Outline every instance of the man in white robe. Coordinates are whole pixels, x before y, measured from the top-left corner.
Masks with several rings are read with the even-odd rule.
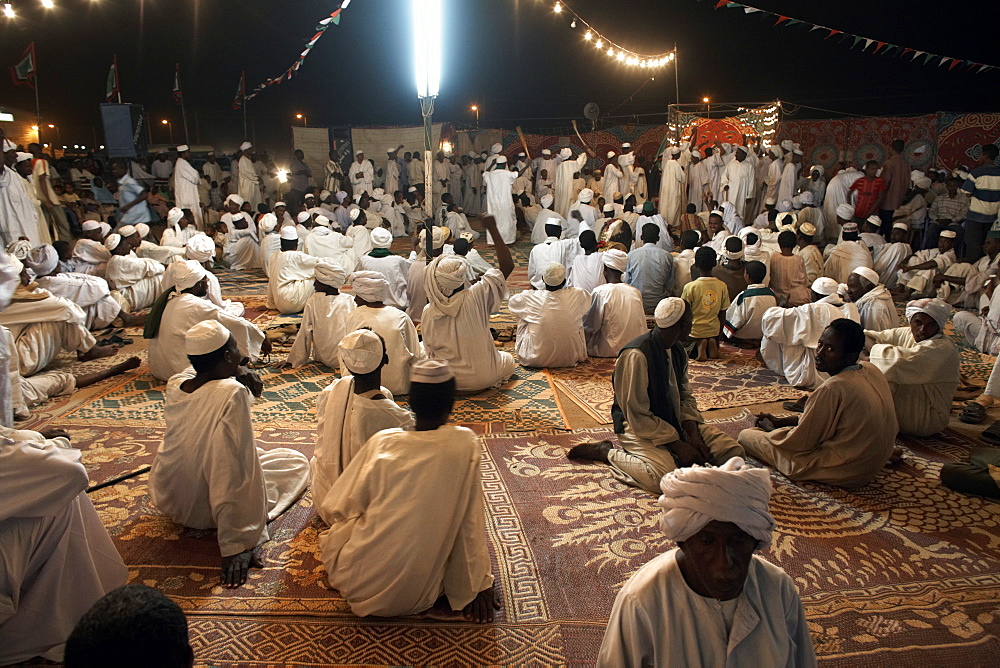
[[[110,259],[110,253],[104,245],[101,224],[96,221],[83,221],[82,226],[82,237],[76,241],[73,250],[73,256],[78,272],[96,276],[105,277],[107,264]]]
[[[191,237],[198,233],[198,229],[193,225],[191,220],[187,217],[182,209],[178,207],[173,207],[168,211],[167,218],[167,227],[164,231],[161,237],[161,245],[179,248],[183,248]]]
[[[554,180],[554,191],[555,201],[554,210],[564,217],[568,217],[570,206],[574,200],[573,183],[575,174],[581,172],[587,160],[587,152],[582,152],[576,158],[572,158],[572,150],[567,147],[560,150],[560,156],[562,160],[557,167]]]
[[[276,366],[280,369],[302,367],[312,359],[321,363],[332,369],[338,369],[340,364],[338,345],[347,332],[345,324],[348,315],[356,309],[355,297],[340,292],[347,275],[346,271],[334,262],[322,261],[314,268],[314,287],[316,291],[308,300],[303,310],[301,325],[287,360]]]
[[[831,223],[838,221],[838,207],[844,205],[853,206],[853,194],[851,187],[855,181],[865,176],[863,172],[851,166],[839,171],[829,182],[826,192],[826,196],[823,204],[826,220]],[[827,240],[836,238],[839,232],[839,226],[830,224],[826,230]],[[822,238],[817,241],[826,242]]]
[[[566,232],[567,224],[565,219],[552,209],[554,201],[554,197],[550,192],[541,197],[539,201],[541,208],[538,213],[533,224],[531,239],[532,243],[536,245],[544,242],[548,235],[546,233],[546,226],[550,220],[554,223],[557,223],[563,231],[560,236]]]
[[[579,193],[577,197],[577,201],[570,206],[569,210],[571,219],[573,211],[579,211],[582,221],[578,223],[575,235],[571,231],[570,236],[578,237],[580,228],[584,223],[588,229],[593,229],[596,222],[600,215],[597,209],[592,204],[594,196],[594,191],[588,188],[584,188]]]
[[[216,153],[210,150],[207,154],[207,160],[202,166],[202,171],[205,176],[207,176],[210,184],[214,182],[221,187],[222,183],[222,171],[221,166],[216,159]]]
[[[281,252],[273,254],[270,260],[268,276],[267,308],[276,310],[283,315],[301,312],[308,300],[314,292],[313,281],[314,270],[320,259],[297,250],[298,242],[298,231],[293,227],[287,226],[280,229]]]
[[[186,245],[184,258],[198,262],[206,270],[208,282],[207,299],[230,315],[236,317],[242,317],[245,311],[244,305],[239,301],[222,298],[221,286],[218,279],[210,270],[214,265],[214,257],[216,249],[215,242],[205,234],[198,234],[191,238]],[[170,276],[170,268],[169,264],[161,282],[161,291],[165,291],[174,285]]]
[[[405,312],[409,305],[407,293],[408,279],[411,262],[406,258],[393,254],[389,249],[393,241],[392,233],[387,229],[382,227],[371,230],[370,235],[372,249],[368,254],[360,258],[358,264],[358,270],[376,272],[382,274],[388,282],[388,292],[384,303]]]
[[[134,254],[130,245],[118,234],[112,233],[105,241],[105,245],[111,253],[106,272],[106,277],[109,285],[115,292],[111,294],[117,298],[126,312],[133,313],[150,307],[161,291],[160,286],[161,278],[165,268],[162,264],[154,260],[140,258]]]
[[[201,176],[197,169],[189,163],[190,151],[188,145],[177,146],[178,157],[174,164],[173,181],[175,206],[181,209],[187,209],[191,211],[194,217],[195,229],[204,230],[199,192],[199,186],[201,182]]]
[[[385,192],[391,195],[399,189],[400,167],[397,158],[398,151],[401,147],[387,149],[387,160],[384,172],[385,184],[384,188]]]
[[[388,362],[384,342],[379,335],[370,330],[356,330],[345,335],[338,343],[339,356],[350,373],[332,382],[318,394],[316,407],[318,423],[315,454],[311,461],[313,504],[323,521],[330,525],[336,524],[337,516],[326,516],[323,509],[332,486],[368,440],[378,432],[388,429],[413,429],[413,416],[394,402],[392,393],[381,385],[381,371]]]
[[[260,250],[257,233],[257,228],[249,214],[240,210],[245,200],[236,194],[227,196],[225,203],[227,210],[220,218],[220,222],[226,226],[226,239],[224,247],[224,259],[231,269],[236,271],[260,268]]]
[[[576,254],[568,273],[568,285],[585,290],[590,293],[598,286],[605,282],[604,267],[602,260],[602,252],[597,250],[598,246],[596,235],[590,230],[583,230],[580,234],[578,241],[581,251]]]
[[[516,239],[516,218],[512,195],[512,186],[517,177],[517,173],[508,169],[506,156],[498,155],[493,168],[483,172],[483,182],[486,188],[487,196],[487,214],[496,220],[500,238],[499,242],[506,244],[513,244]],[[487,237],[487,243],[495,246],[499,245],[498,240],[490,237],[488,232]]]
[[[685,192],[686,176],[678,160],[681,153],[680,147],[667,147],[662,156],[662,172],[659,193],[659,212],[668,226],[676,227],[685,208],[686,202]]]
[[[256,211],[259,204],[263,202],[262,190],[260,180],[254,165],[254,152],[251,142],[243,142],[240,147],[242,154],[238,162],[239,171],[238,182],[238,194],[246,202],[250,204],[252,210]]]
[[[508,301],[508,308],[517,318],[516,350],[522,366],[542,368],[571,367],[587,359],[587,348],[583,325],[583,319],[590,307],[590,298],[587,292],[579,288],[566,287],[566,270],[564,265],[555,261],[548,261],[542,269],[543,289],[526,290],[510,297]]]
[[[321,215],[316,218],[317,224],[303,244],[303,252],[315,257],[327,259],[341,266],[346,272],[353,272],[357,264],[357,260],[354,250],[354,240],[343,234],[337,229],[331,226],[331,220]]]
[[[328,155],[328,161],[324,167],[325,179],[324,184],[324,188],[334,193],[338,192],[341,188],[343,181],[343,171],[340,164],[337,159],[337,151],[331,150]]]
[[[356,200],[363,193],[367,193],[370,197],[374,190],[373,184],[374,178],[374,171],[371,162],[365,159],[365,153],[359,150],[355,152],[355,161],[348,167],[352,189],[352,195]],[[411,183],[414,183],[414,181],[411,174]]]
[[[603,193],[607,204],[611,203],[617,193],[623,193],[627,188],[624,173],[619,165],[614,151],[607,152],[607,162],[605,166],[604,176]]]
[[[3,153],[9,153],[6,149],[0,156],[0,230],[0,238],[5,246],[23,236],[29,239],[33,246],[48,240],[49,234],[44,219],[39,220],[37,207],[34,202],[34,185],[19,174],[15,166],[4,164]],[[6,147],[10,140],[4,140]]]
[[[828,377],[816,370],[815,352],[824,331],[832,321],[844,318],[860,323],[860,316],[854,304],[843,300],[838,293],[839,284],[829,277],[820,277],[812,284],[813,302],[792,308],[774,307],[765,312],[762,322],[762,332],[761,355],[768,368],[783,375],[789,384],[802,389],[815,389]]]
[[[588,355],[595,357],[617,357],[623,347],[636,338],[648,332],[641,294],[637,289],[622,282],[622,276],[628,264],[628,255],[619,249],[610,249],[601,253],[601,258],[605,282],[591,291],[591,302],[584,320],[584,330],[586,338]]]
[[[956,255],[954,249],[956,241],[956,231],[946,229],[940,232],[937,248],[926,249],[917,251],[900,263],[897,278],[897,294],[902,298],[907,300],[914,295],[920,297],[933,295],[936,291],[935,277],[939,274],[944,272],[956,262]]]
[[[795,149],[784,157],[785,162],[782,168],[781,177],[778,185],[777,198],[779,202],[786,199],[791,200],[797,191],[796,184],[798,179],[802,154],[799,149]]]
[[[482,174],[479,168],[479,162],[471,160],[463,160],[464,183],[463,187],[462,208],[470,215],[479,215],[481,211],[480,203],[483,183]]]
[[[138,257],[156,260],[162,264],[168,265],[176,259],[183,257],[185,254],[185,249],[172,246],[159,245],[147,240],[150,230],[149,226],[144,223],[139,223],[134,226],[139,236],[139,246],[134,249],[134,251]]]
[[[874,270],[864,267],[857,267],[848,277],[847,284],[847,296],[858,308],[860,319],[860,323],[865,330],[872,330],[879,331],[892,329],[898,326],[899,321],[894,302],[890,293],[879,281],[879,276]]]
[[[707,146],[704,148],[705,156],[704,160],[708,174],[708,189],[706,193],[707,206],[705,210],[710,209],[710,201],[721,201],[722,190],[721,189],[721,182],[722,172],[727,163],[724,159],[725,153],[720,145],[715,147]]]
[[[833,279],[840,283],[845,283],[849,275],[858,267],[872,268],[873,262],[871,254],[864,242],[860,241],[856,223],[850,222],[843,225],[842,234],[842,240],[833,247],[824,264],[824,275]]]
[[[934,282],[937,286],[937,297],[959,307],[980,308],[990,301],[984,293],[984,287],[1000,269],[1000,230],[990,230],[983,244],[983,256],[973,263],[965,262],[956,262],[934,278]]]
[[[642,208],[636,224],[636,229],[641,231],[646,224],[653,224],[657,226],[660,235],[656,246],[671,253],[674,249],[674,243],[673,238],[670,233],[670,229],[662,215],[658,213],[652,201],[648,200],[642,204]]]
[[[544,242],[533,247],[530,252],[527,271],[529,283],[537,290],[542,290],[545,286],[542,274],[546,265],[551,262],[557,262],[564,267],[573,265],[576,256],[583,251],[577,238],[561,238],[562,229],[553,218],[548,218],[545,227],[547,236]]]
[[[706,196],[709,186],[709,176],[707,164],[702,159],[702,153],[696,150],[691,152],[692,159],[687,171],[686,179],[687,203],[694,204],[697,212],[707,210]]]
[[[293,504],[308,486],[309,462],[303,454],[285,447],[264,451],[257,447],[251,417],[252,400],[260,395],[264,386],[258,376],[241,365],[244,358],[229,330],[214,319],[195,324],[186,334],[184,348],[192,366],[170,378],[164,396],[165,435],[153,463],[149,481],[150,501],[176,523],[195,529],[216,529],[221,558],[221,584],[232,589],[247,582],[250,567],[263,567],[260,546],[269,539],[267,525]]]
[[[747,158],[749,151],[746,147],[736,146],[735,156],[725,167],[720,176],[720,185],[722,189],[722,197],[719,201],[725,201],[731,203],[739,216],[743,219],[747,219],[747,213],[748,201],[752,201],[754,194],[754,185],[755,181],[754,166]]]
[[[801,600],[793,581],[784,571],[753,553],[770,545],[776,522],[767,509],[772,487],[768,470],[751,467],[737,456],[718,467],[679,468],[660,480],[661,531],[678,546],[651,560],[632,576],[617,594],[596,664],[602,668],[625,666],[699,666],[752,665],[816,667],[812,640]]]
[[[87,471],[81,462],[81,451],[70,447],[68,433],[54,428],[42,433],[0,427],[0,579],[0,664],[9,665],[42,656],[50,662],[62,662],[65,642],[79,619],[101,596],[128,581],[128,571],[86,492],[89,483]]]

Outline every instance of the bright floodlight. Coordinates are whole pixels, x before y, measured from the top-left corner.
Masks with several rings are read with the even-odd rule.
[[[11,4],[12,3],[5,3],[3,11],[4,15],[8,18],[15,18],[15,13]]]
[[[441,0],[412,0],[412,5],[414,25],[415,73],[418,98],[436,97],[439,91],[442,56],[442,17]]]
[[[43,7],[49,9],[54,8],[54,0],[41,0],[41,3]]]

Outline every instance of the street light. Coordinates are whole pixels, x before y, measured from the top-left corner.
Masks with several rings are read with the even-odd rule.
[[[297,113],[295,116],[296,119],[302,120],[303,124],[303,127],[307,127],[307,120],[305,115],[301,113]]]
[[[412,0],[414,56],[416,86],[424,123],[425,209],[428,215],[432,215],[433,187],[432,123],[434,102],[439,92],[441,68],[442,17],[441,0]]]
[[[173,144],[172,129],[172,124],[166,119],[161,120],[161,124],[166,125],[168,128],[169,137],[169,141],[171,145]]]
[[[476,125],[477,131],[479,128],[479,107],[476,105],[471,105],[470,110],[474,111],[476,116]]]
[[[707,104],[706,110],[706,114],[709,119],[710,117],[710,98],[706,96],[707,97],[703,97],[703,103]]]
[[[61,133],[57,125],[52,124],[48,124],[47,127],[55,130],[57,137],[57,143],[61,144]]]

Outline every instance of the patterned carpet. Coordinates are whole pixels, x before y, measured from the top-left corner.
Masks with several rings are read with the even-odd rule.
[[[616,590],[638,567],[669,546],[658,530],[655,497],[617,483],[604,466],[571,464],[563,457],[566,449],[581,441],[610,436],[607,428],[569,432],[554,389],[605,419],[610,361],[593,360],[575,370],[547,372],[520,368],[504,387],[458,401],[454,420],[484,434],[482,470],[489,542],[503,604],[496,624],[481,627],[441,614],[385,620],[355,618],[328,585],[317,555],[317,535],[323,528],[308,493],[270,527],[272,539],[265,547],[266,566],[237,591],[218,587],[218,554],[214,532],[184,530],[159,515],[148,500],[146,474],[95,492],[91,497],[129,568],[130,580],[160,587],[186,610],[198,663],[212,666],[489,664],[593,665]],[[903,464],[884,470],[875,483],[853,493],[817,485],[793,485],[776,473],[772,508],[779,526],[774,544],[763,556],[786,569],[800,588],[818,654],[823,665],[994,665],[1000,646],[1000,504],[951,493],[937,481],[941,463],[966,459],[975,440],[950,429],[938,438],[901,440],[907,450]],[[69,429],[95,484],[149,464],[163,434],[162,384],[143,367],[38,407],[24,427],[63,426]],[[315,441],[315,394],[336,376],[320,364],[292,371],[261,369],[266,393],[254,406],[255,429],[262,448],[291,447],[310,456]],[[794,398],[743,351],[732,350],[723,361],[691,366],[692,380],[703,410]],[[225,295],[245,301],[255,322],[266,327],[294,324],[298,319],[264,312],[262,279],[219,272]],[[984,381],[993,360],[963,351],[963,371]],[[136,353],[145,361],[145,344],[137,330],[128,331],[135,341],[116,359],[69,367],[92,370]],[[732,436],[750,423],[752,407],[715,423]],[[518,245],[512,284],[526,285],[526,251]],[[288,345],[278,345],[270,361],[283,360]],[[514,323],[506,311],[495,319],[500,328]]]

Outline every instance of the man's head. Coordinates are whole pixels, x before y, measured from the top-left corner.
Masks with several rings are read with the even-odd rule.
[[[660,526],[667,539],[675,541],[680,549],[677,562],[687,585],[701,596],[721,600],[732,600],[740,594],[744,586],[754,551],[769,546],[776,523],[767,509],[772,487],[768,470],[747,466],[742,458],[734,457],[720,467],[696,467],[675,469],[660,480],[662,494],[658,502],[662,510]]]
[[[581,247],[589,254],[596,251],[598,246],[596,235],[592,230],[586,229],[579,233],[578,241]]]
[[[909,230],[905,223],[897,223],[894,224],[890,234],[890,241],[893,243],[904,243],[907,241],[909,234]]]
[[[865,163],[863,170],[865,177],[871,179],[875,178],[879,167],[879,163],[875,160],[870,160]]]
[[[945,186],[947,193],[950,198],[955,198],[961,185],[961,180],[956,177],[951,176],[945,180]]]
[[[872,215],[863,221],[862,226],[862,231],[866,233],[878,233],[881,227],[882,221],[877,215]]]
[[[116,588],[98,600],[78,622],[66,643],[65,664],[68,668],[119,668],[140,665],[156,668],[185,668],[194,665],[194,654],[188,640],[188,628],[186,618],[179,606],[159,591],[141,584],[131,584]]]
[[[902,154],[906,145],[902,139],[896,139],[892,141],[891,146],[892,151],[896,154]]]
[[[297,250],[299,237],[297,228],[292,225],[286,225],[281,227],[279,233],[281,251],[286,252]]]
[[[116,159],[111,161],[110,169],[113,176],[116,180],[121,179],[127,172],[127,167],[125,161],[121,159]]]
[[[985,254],[992,258],[1000,251],[1000,230],[989,232],[983,246],[983,250]]]
[[[711,276],[713,270],[717,264],[717,254],[714,248],[708,246],[704,246],[697,249],[695,253],[695,264],[699,270],[702,276]]]
[[[456,385],[455,378],[447,362],[438,360],[428,359],[416,362],[411,369],[411,381],[409,399],[410,408],[413,412],[419,429],[422,425],[426,428],[435,428],[446,423],[453,408]]]
[[[660,231],[658,225],[651,223],[645,223],[642,228],[640,238],[643,243],[652,243],[654,244],[658,242],[660,238]]]
[[[132,248],[118,233],[113,233],[105,237],[104,244],[107,249],[112,255],[121,256],[126,256],[132,252]]]
[[[719,232],[723,229],[723,218],[721,213],[717,212],[712,212],[709,216],[708,223],[707,225],[710,236],[714,237]]]
[[[316,265],[314,269],[314,288],[318,292],[330,295],[335,295],[339,294],[339,290],[346,280],[346,272],[338,263],[331,261],[323,260]]]
[[[562,226],[558,223],[558,219],[550,218],[546,220],[544,227],[547,237],[553,237],[557,239],[561,237],[562,231]]]
[[[980,164],[985,165],[991,165],[995,163],[1000,152],[1000,148],[995,144],[990,143],[983,146],[981,150]],[[29,146],[29,152],[36,153],[32,151]]]
[[[355,301],[358,306],[381,306],[388,293],[389,285],[384,275],[380,272],[368,271],[358,271],[351,274],[350,278],[355,295]]]
[[[747,262],[744,268],[744,278],[748,284],[762,284],[767,274],[767,268],[762,262],[754,260],[754,261]]]
[[[734,264],[741,264],[745,253],[744,241],[739,237],[734,235],[726,238],[724,244],[724,254],[726,258],[726,263],[731,265]]]
[[[910,301],[906,306],[905,314],[916,342],[920,342],[941,334],[950,316],[952,308],[947,302],[937,298]]]
[[[857,224],[852,222],[850,222],[843,225],[841,229],[841,236],[844,241],[857,241],[859,238],[859,234]]]
[[[821,335],[815,355],[815,362],[817,370],[832,375],[836,375],[847,367],[858,363],[859,357],[864,348],[865,342],[865,337],[863,329],[859,323],[845,318],[841,318],[833,321]]]
[[[664,346],[669,348],[679,341],[687,338],[690,334],[693,321],[693,315],[689,304],[681,298],[675,297],[668,297],[659,302],[654,311],[654,319],[660,340]]]
[[[603,273],[607,283],[617,283],[621,282],[621,277],[627,267],[628,261],[628,255],[623,251],[613,248],[607,250],[602,253],[602,261],[604,268]]]
[[[564,265],[555,261],[546,264],[542,272],[543,281],[546,290],[554,292],[564,288],[566,281],[566,269]]]
[[[847,283],[847,289],[848,295],[852,302],[856,302],[873,289],[879,284],[879,275],[871,269],[864,267],[858,267],[848,276]]]
[[[216,320],[205,320],[191,327],[185,335],[185,351],[195,371],[200,375],[209,375],[216,378],[234,377],[241,365],[248,362],[240,353],[235,340],[224,326]]]
[[[680,242],[683,250],[688,250],[696,248],[700,244],[701,236],[697,230],[686,230],[682,232]]]
[[[368,328],[363,328],[349,333],[339,342],[338,347],[341,362],[351,374],[357,377],[359,381],[366,380],[371,380],[373,385],[380,383],[381,373],[382,368],[389,363],[384,339],[380,335]]]
[[[356,151],[355,155],[356,161],[358,164],[362,164],[365,160],[365,156],[364,152],[359,150],[360,151]]]
[[[940,234],[938,244],[938,248],[941,253],[945,253],[953,249],[956,242],[957,234],[955,231],[945,229]]]
[[[304,158],[304,153],[301,149],[296,149],[293,153],[295,159],[301,162]]]

